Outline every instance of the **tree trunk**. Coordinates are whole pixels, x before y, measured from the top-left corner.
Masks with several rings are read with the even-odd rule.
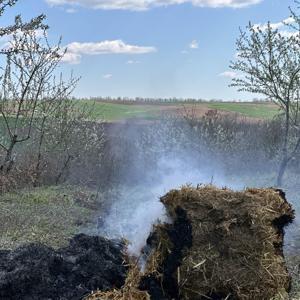
[[[69,153],[68,156],[64,163],[64,164],[58,175],[56,179],[56,185],[58,185],[59,184],[62,177],[65,172],[69,167],[69,165],[73,158]]]
[[[288,157],[288,147],[290,132],[290,110],[289,101],[288,101],[286,106],[285,117],[285,127],[284,138],[284,142],[282,150],[282,158],[279,169],[277,179],[277,186],[282,186],[283,182],[283,177],[287,168],[290,159]]]
[[[17,142],[17,135],[13,135],[11,139],[9,148],[7,149],[5,158],[0,168],[1,173],[5,173],[8,174],[11,170],[14,162],[12,158],[12,156],[13,150]]]
[[[44,141],[45,129],[44,130],[46,118],[44,117],[42,122],[41,129],[40,140],[39,138],[38,154],[37,161],[35,169],[35,178],[33,184],[34,188],[35,187],[39,184],[39,181],[41,173],[40,166],[41,168],[42,152],[42,146]]]
[[[281,162],[278,173],[277,180],[277,186],[280,187],[282,186],[283,182],[283,178],[287,168],[289,160],[286,156]]]

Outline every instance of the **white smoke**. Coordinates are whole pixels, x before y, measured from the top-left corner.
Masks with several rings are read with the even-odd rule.
[[[123,188],[120,192],[119,200],[115,201],[104,221],[103,226],[104,233],[110,238],[124,238],[130,242],[128,249],[129,253],[133,255],[139,256],[143,247],[146,245],[146,241],[151,231],[154,224],[160,222],[167,222],[167,217],[165,209],[159,198],[172,189],[175,189],[187,184],[195,185],[202,184],[214,184],[221,187],[225,186],[237,189],[244,187],[235,183],[234,185],[224,178],[222,170],[213,166],[213,162],[210,163],[211,167],[206,167],[200,170],[193,167],[194,163],[189,159],[188,161],[183,159],[166,157],[159,160],[159,170],[154,171],[158,181],[152,182],[148,182],[144,185],[136,188]]]

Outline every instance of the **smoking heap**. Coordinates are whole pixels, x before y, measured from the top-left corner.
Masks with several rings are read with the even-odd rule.
[[[216,300],[266,300],[285,299],[289,290],[291,281],[283,258],[283,228],[294,219],[294,213],[283,192],[275,189],[249,189],[239,192],[207,186],[194,188],[188,186],[178,190],[173,190],[160,199],[167,209],[171,223],[155,225],[141,257],[145,265],[142,273],[137,264],[129,265],[130,260],[125,254],[125,243],[118,241],[111,241],[98,237],[79,235],[72,239],[69,246],[56,250],[37,244],[27,245],[13,251],[0,251],[0,298],[5,300],[14,299],[66,299],[79,300],[83,298],[90,300],[168,300],[172,299],[189,300],[211,299]],[[91,291],[100,290],[86,297]]]
[[[285,263],[283,255],[283,228],[294,219],[294,213],[283,192],[275,189],[248,189],[242,192],[235,192],[228,189],[220,189],[210,186],[192,188],[187,186],[179,190],[173,190],[160,199],[166,208],[173,223],[157,225],[148,240],[148,244],[144,251],[144,255],[147,260],[145,273],[136,277],[140,280],[133,285],[128,284],[123,287],[129,294],[122,294],[122,289],[106,293],[94,294],[93,299],[136,299],[150,299],[158,300],[165,299],[195,300],[202,299],[227,299],[255,300],[285,299],[291,282]],[[130,296],[130,286],[134,292],[137,288],[148,293],[136,296],[133,292]]]
[[[148,260],[148,274],[143,282],[161,280],[163,290],[167,292],[168,298],[187,299],[264,299],[268,300],[286,293],[290,286],[290,279],[283,256],[283,227],[294,219],[294,213],[281,191],[272,189],[248,189],[243,192],[236,192],[226,189],[217,189],[211,186],[199,188],[184,187],[180,190],[173,190],[161,199],[173,221],[171,225],[157,226],[149,242],[155,249]],[[160,279],[154,274],[162,274]]]

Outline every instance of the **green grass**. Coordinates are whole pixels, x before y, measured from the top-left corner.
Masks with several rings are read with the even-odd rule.
[[[103,120],[108,122],[112,122],[133,119],[152,120],[156,120],[161,118],[163,114],[176,114],[178,110],[182,111],[183,106],[197,108],[204,110],[215,109],[229,112],[238,113],[247,117],[263,119],[270,119],[279,113],[278,108],[274,105],[266,103],[251,103],[213,102],[185,103],[180,102],[166,103],[162,102],[145,104],[120,103],[118,102],[114,103],[108,102],[94,102],[90,100],[78,100],[79,105],[86,106],[92,110],[92,118],[98,120]],[[3,123],[3,121],[0,116],[1,123]],[[9,118],[11,123],[13,120]]]
[[[93,215],[99,205],[95,202],[95,198],[91,192],[74,187],[43,187],[30,190],[21,190],[17,192],[8,193],[0,195],[0,217],[1,221],[0,228],[0,249],[13,249],[25,243],[35,242],[39,242],[56,248],[65,245],[69,239],[83,227],[88,226],[89,222],[93,219]]]
[[[80,100],[80,105],[93,105],[92,110],[92,116],[94,119],[103,120],[110,122],[132,119],[154,120],[162,117],[163,113],[170,114],[176,113],[176,110],[182,110],[184,103],[175,103],[139,104],[135,104],[129,103],[129,104],[105,102],[94,102],[87,100]],[[210,102],[201,102],[197,103],[190,103],[185,104],[186,107],[191,106],[205,110],[214,109],[236,113],[252,118],[269,119],[278,114],[278,109],[275,105],[264,103],[243,103],[221,102],[212,103]]]
[[[107,121],[118,121],[128,119],[158,119],[160,112],[160,107],[157,105],[139,105],[112,103],[108,103],[97,102],[95,103],[87,101],[81,101],[82,105],[93,105],[92,117],[96,119],[101,119]]]
[[[210,103],[208,106],[209,108],[214,109],[222,110],[232,112],[239,113],[245,116],[253,118],[268,119],[272,118],[278,114],[278,108],[274,105],[262,103],[263,104],[253,103],[228,103],[224,102],[226,103]]]

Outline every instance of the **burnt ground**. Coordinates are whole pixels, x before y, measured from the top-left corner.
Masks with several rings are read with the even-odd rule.
[[[119,288],[124,284],[127,273],[127,267],[123,265],[124,259],[123,254],[124,246],[121,242],[108,240],[101,237],[91,236],[81,234],[76,236],[72,239],[67,247],[56,250],[41,244],[31,244],[24,246],[12,251],[6,250],[0,251],[0,299],[3,300],[47,300],[78,300],[96,289],[107,290],[115,288]]]

